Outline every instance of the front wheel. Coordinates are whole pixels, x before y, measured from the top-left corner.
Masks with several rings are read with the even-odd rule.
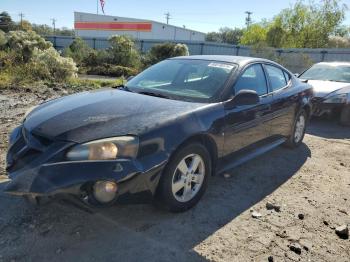
[[[161,177],[157,192],[157,199],[160,204],[167,209],[173,212],[183,212],[196,205],[204,193],[208,183],[208,177],[211,172],[211,159],[208,150],[203,145],[196,143],[187,145],[179,150],[172,156]]]
[[[295,119],[295,122],[293,126],[293,131],[291,135],[287,141],[286,141],[285,145],[291,148],[295,148],[299,146],[302,142],[305,134],[307,121],[307,113],[304,111],[306,110],[301,110],[297,115]]]

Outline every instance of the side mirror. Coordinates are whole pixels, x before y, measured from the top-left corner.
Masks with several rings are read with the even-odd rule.
[[[299,78],[300,74],[296,73],[293,75],[298,78]]]
[[[260,100],[260,99],[256,91],[252,90],[240,90],[232,99],[232,103],[229,103],[235,106],[254,105],[258,104]]]

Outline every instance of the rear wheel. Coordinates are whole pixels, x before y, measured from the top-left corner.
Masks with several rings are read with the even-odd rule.
[[[306,110],[301,110],[297,115],[293,127],[293,131],[291,135],[287,141],[286,141],[285,145],[291,148],[295,148],[299,146],[302,142],[305,134],[307,122],[308,117],[306,112],[304,111]]]
[[[197,204],[204,193],[206,189],[208,181],[208,177],[211,172],[211,159],[208,150],[203,145],[196,143],[187,145],[176,152],[174,156],[172,156],[170,161],[164,171],[160,180],[157,193],[157,200],[162,206],[171,211],[176,212],[183,212]]]

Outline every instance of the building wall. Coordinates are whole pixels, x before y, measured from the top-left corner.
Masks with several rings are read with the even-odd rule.
[[[140,19],[129,18],[114,16],[110,16],[76,12],[74,13],[75,19],[75,30],[76,36],[83,37],[89,37],[106,38],[112,35],[118,34],[119,35],[129,35],[137,39],[165,40],[186,41],[205,41],[205,34],[197,31],[182,28],[153,21]]]

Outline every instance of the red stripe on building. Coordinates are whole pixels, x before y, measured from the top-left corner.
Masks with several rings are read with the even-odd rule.
[[[75,29],[80,30],[98,30],[129,31],[151,31],[152,29],[152,23],[132,22],[75,22]]]

